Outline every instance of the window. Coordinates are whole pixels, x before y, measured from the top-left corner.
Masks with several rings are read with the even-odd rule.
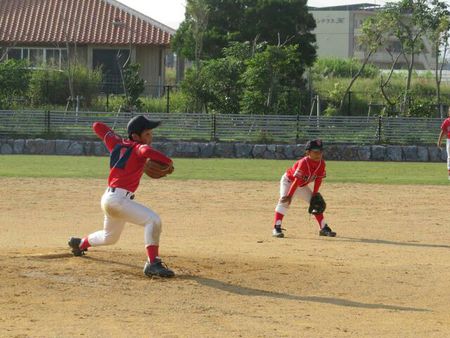
[[[60,69],[66,66],[68,57],[67,49],[53,48],[17,48],[10,48],[7,55],[9,59],[24,60],[28,60],[31,66],[36,67],[46,64],[56,68]]]
[[[104,90],[105,92],[118,94],[124,92],[123,88],[122,77],[122,73],[123,67],[129,57],[129,50],[115,49],[93,49],[93,68],[102,68]]]
[[[63,68],[67,66],[68,57],[68,53],[66,49],[61,49],[60,52],[60,68]]]
[[[34,66],[41,66],[44,62],[44,50],[42,49],[30,49],[30,53],[29,60],[31,65]]]
[[[47,65],[59,67],[60,63],[60,50],[56,49],[47,49],[46,52],[45,58],[46,62]]]
[[[8,50],[8,56],[7,54],[8,59],[22,60],[22,51],[21,49],[13,48]]]

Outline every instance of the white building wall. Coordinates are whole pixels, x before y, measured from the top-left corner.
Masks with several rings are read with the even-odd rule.
[[[315,17],[317,28],[312,32],[316,34],[317,53],[318,57],[356,58],[363,61],[365,55],[362,48],[358,45],[358,37],[361,33],[361,28],[364,20],[376,13],[375,11],[362,10],[350,11],[320,10],[310,10],[311,14]],[[425,52],[415,56],[415,69],[434,69],[435,62],[429,41],[424,41],[425,48]],[[391,57],[382,46],[372,57],[371,62],[382,68],[390,68],[391,64]],[[407,63],[401,57],[398,62],[398,67],[405,68]],[[394,38],[391,42],[391,50],[396,50]]]
[[[350,28],[351,24],[350,19],[350,11],[311,11],[316,21],[317,28],[313,32],[316,36],[316,41],[318,48],[317,52],[319,57],[329,57],[348,58],[350,55],[350,37],[351,33]]]

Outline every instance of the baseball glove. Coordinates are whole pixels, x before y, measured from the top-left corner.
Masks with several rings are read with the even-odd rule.
[[[308,209],[308,213],[316,215],[317,214],[321,214],[325,211],[326,207],[326,203],[323,197],[320,193],[316,193],[311,196],[310,204]]]
[[[152,160],[148,159],[144,167],[144,172],[150,177],[156,179],[158,179],[170,174],[174,171],[174,169],[173,165],[168,165]]]

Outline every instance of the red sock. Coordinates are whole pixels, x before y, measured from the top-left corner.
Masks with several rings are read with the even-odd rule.
[[[324,218],[323,214],[318,214],[314,215],[319,225],[319,228],[322,229],[322,222]]]
[[[147,253],[150,263],[152,263],[158,255],[159,247],[158,245],[150,245],[146,247]]]
[[[276,212],[275,215],[274,223],[274,227],[277,226],[281,226],[284,215],[280,213]]]
[[[83,238],[79,246],[80,249],[83,250],[87,249],[92,246],[91,245],[88,240],[88,237],[87,236]]]

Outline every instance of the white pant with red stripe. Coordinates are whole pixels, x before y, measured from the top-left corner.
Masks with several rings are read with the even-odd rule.
[[[111,245],[117,242],[122,232],[126,222],[144,226],[144,236],[145,246],[154,245],[159,245],[161,230],[161,219],[154,211],[132,200],[133,193],[131,193],[126,190],[120,188],[116,188],[112,191],[109,187],[101,198],[101,206],[104,213],[104,223],[103,230],[98,231],[93,233],[88,236],[88,240],[91,246]]]
[[[290,205],[287,203],[280,203],[281,198],[287,195],[289,191],[290,187],[292,183],[285,174],[281,177],[280,184],[280,199],[275,209],[275,211],[281,214],[286,215],[287,212]],[[312,196],[312,191],[307,185],[302,187],[297,188],[293,196],[292,201],[295,197],[299,197],[306,202],[308,206]],[[319,226],[323,227],[326,222],[324,218]]]
[[[312,196],[312,191],[308,186],[304,186],[296,189],[293,198],[297,196],[309,204],[310,200]],[[288,194],[292,181],[289,180],[286,174],[281,177],[280,184],[280,199]],[[285,215],[287,212],[289,207],[289,203],[282,203],[279,201],[275,209],[275,211],[281,214]]]
[[[447,159],[447,165],[449,172],[450,170],[450,140],[448,137],[446,143]]]

